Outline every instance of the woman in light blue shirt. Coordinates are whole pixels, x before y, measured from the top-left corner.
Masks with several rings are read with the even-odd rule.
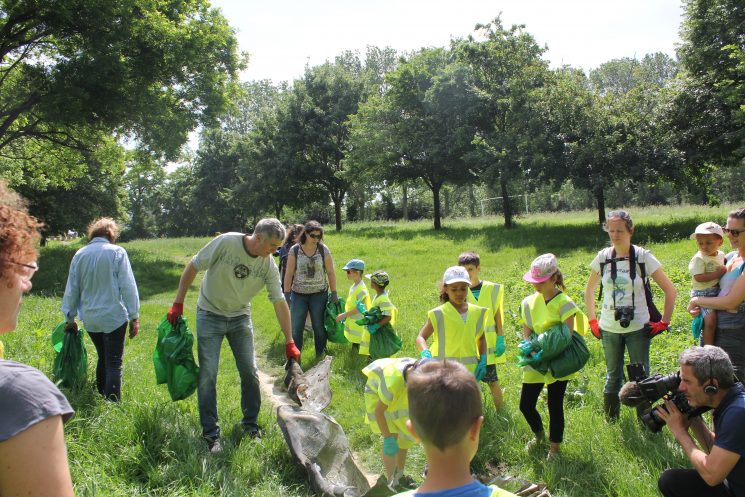
[[[127,253],[124,248],[114,244],[119,234],[119,227],[112,218],[101,218],[92,222],[88,228],[89,244],[77,251],[72,260],[62,305],[62,310],[68,323],[65,330],[77,329],[76,316],[81,319],[97,351],[98,357],[96,372],[97,390],[107,399],[119,402],[121,395],[121,384],[125,331],[129,322],[129,337],[134,339],[139,329],[139,298],[136,284]]]

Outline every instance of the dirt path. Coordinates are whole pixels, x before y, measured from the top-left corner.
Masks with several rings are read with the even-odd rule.
[[[276,385],[279,378],[267,374],[258,369],[258,374],[262,390],[266,398],[272,403],[275,414],[278,407],[282,405],[298,405],[288,396],[287,391]],[[371,487],[375,485],[378,475],[372,473],[361,464],[358,454],[350,447],[351,452],[355,462],[360,470],[363,474]]]

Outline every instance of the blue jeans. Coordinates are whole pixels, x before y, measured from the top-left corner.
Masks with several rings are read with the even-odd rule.
[[[322,291],[316,293],[308,294],[304,294],[292,292],[291,307],[291,315],[292,333],[293,339],[298,349],[302,351],[303,341],[303,335],[306,316],[309,312],[310,314],[314,337],[315,352],[317,357],[322,356],[325,352],[327,341],[327,337],[324,325],[324,318],[326,305],[328,298],[328,291]]]
[[[628,349],[629,363],[640,363],[644,365],[646,373],[650,374],[650,366],[649,353],[651,340],[647,335],[646,328],[627,333],[613,333],[602,330],[602,342],[606,364],[606,381],[604,389],[604,393],[618,394],[624,382],[624,351]]]
[[[241,382],[241,407],[243,416],[242,425],[246,428],[258,427],[257,419],[261,403],[260,388],[255,359],[252,324],[250,315],[242,315],[234,317],[226,317],[198,308],[196,324],[199,366],[198,401],[200,419],[203,437],[208,440],[218,439],[220,435],[217,410],[216,386],[220,353],[223,338],[226,337],[234,356]]]
[[[96,370],[96,377],[97,391],[107,399],[117,402],[120,401],[121,395],[122,372],[125,337],[127,321],[113,331],[108,333],[100,332],[89,332],[89,336],[96,349],[98,358]]]

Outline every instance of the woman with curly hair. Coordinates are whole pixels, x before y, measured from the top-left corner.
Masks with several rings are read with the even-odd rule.
[[[0,462],[0,495],[24,495],[72,497],[73,493],[62,424],[70,419],[74,412],[66,398],[46,376],[36,369],[18,362],[0,359]],[[31,278],[38,269],[36,244],[39,238],[37,220],[27,214],[20,198],[0,183],[0,334],[9,333],[16,328],[22,295],[32,289]]]

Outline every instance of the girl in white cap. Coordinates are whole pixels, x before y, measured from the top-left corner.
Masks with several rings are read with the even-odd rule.
[[[453,360],[461,363],[480,380],[486,374],[486,345],[484,337],[484,328],[487,309],[467,302],[470,280],[467,270],[461,266],[452,266],[445,271],[440,289],[440,300],[443,304],[427,312],[427,320],[416,338],[416,343],[422,358],[433,358],[441,360]],[[427,339],[433,335],[431,347],[427,346]]]
[[[524,274],[523,279],[532,284],[536,292],[522,300],[521,308],[521,321],[523,325],[523,337],[528,340],[532,333],[540,334],[563,322],[573,333],[583,327],[584,317],[581,311],[566,293],[562,275],[557,266],[556,257],[551,253],[538,256],[532,263],[530,270]],[[520,409],[535,436],[528,444],[526,448],[530,450],[545,443],[545,434],[541,417],[536,407],[538,399],[546,384],[549,418],[549,460],[557,455],[563,440],[564,424],[563,402],[568,382],[577,373],[561,378],[554,378],[550,371],[544,375],[527,365],[523,368],[523,376],[520,403]]]

